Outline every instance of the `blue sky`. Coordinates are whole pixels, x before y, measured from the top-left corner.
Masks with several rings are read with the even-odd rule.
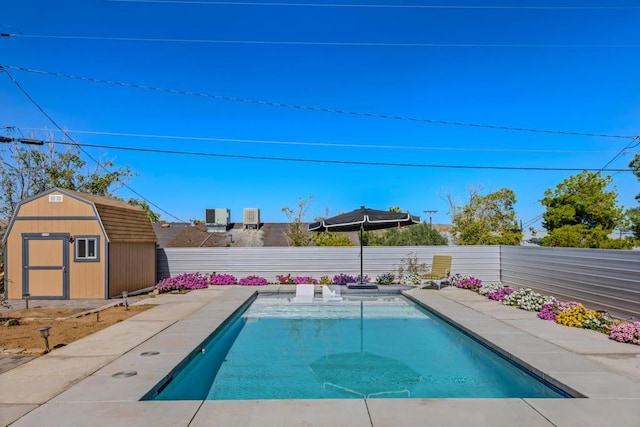
[[[429,220],[423,210],[435,210],[434,223],[449,223],[448,206],[442,196],[448,193],[464,203],[468,187],[484,187],[483,195],[506,187],[516,192],[518,219],[529,225],[545,211],[539,201],[545,192],[578,171],[485,169],[481,167],[600,169],[633,140],[438,124],[430,121],[440,121],[623,136],[640,135],[640,27],[640,5],[634,1],[387,0],[323,0],[304,7],[302,1],[260,2],[127,1],[83,0],[53,2],[46,0],[3,0],[0,5],[0,32],[16,35],[0,38],[0,62],[30,95],[79,144],[206,153],[231,157],[172,154],[83,147],[92,157],[129,166],[137,175],[127,185],[163,210],[164,220],[204,218],[205,208],[230,208],[233,221],[241,222],[243,207],[260,207],[262,221],[285,221],[282,206],[294,207],[300,197],[315,196],[308,218],[352,210],[362,205],[382,209],[395,205]],[[63,138],[52,123],[30,102],[5,73],[0,73],[0,127],[15,126],[28,136]],[[630,172],[611,172],[623,206],[636,206],[635,196],[640,190],[637,179]],[[208,95],[198,96],[88,81],[21,70],[15,67]],[[637,150],[635,146],[607,167],[624,170]],[[115,194],[122,198],[139,197],[124,187]],[[274,158],[317,160],[324,162],[281,161]],[[371,7],[376,4],[423,7]],[[276,104],[313,107],[309,109],[283,107]],[[323,108],[359,114],[324,112]]]

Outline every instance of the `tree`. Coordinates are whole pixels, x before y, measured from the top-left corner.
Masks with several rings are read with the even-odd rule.
[[[640,207],[636,207],[628,210],[627,213],[627,217],[630,223],[629,226],[630,231],[631,231],[636,239],[640,239]],[[640,180],[640,153],[636,153],[633,160],[629,163],[629,167],[632,169],[632,173]],[[640,203],[640,192],[635,198]]]
[[[484,196],[480,194],[480,188],[469,188],[469,203],[458,207],[451,197],[447,196],[450,206],[450,214],[452,218],[452,233],[455,237],[457,244],[464,245],[519,245],[522,238],[522,231],[517,223],[514,207],[516,200],[515,194],[512,190],[504,188]]]
[[[41,147],[33,147],[27,148],[15,143],[1,147],[2,157],[0,161],[0,218],[7,219],[12,215],[19,202],[49,189],[57,187],[98,195],[109,196],[126,180],[133,175],[128,167],[112,169],[114,165],[110,160],[94,165],[92,169],[88,168],[86,163],[80,156],[77,148],[71,148],[61,152],[55,150],[54,144],[48,143]]]
[[[441,245],[448,245],[447,238],[434,229],[428,223],[424,222],[419,224],[413,225],[407,227],[397,228],[396,227],[387,229],[382,232],[365,232],[363,238],[365,244],[371,246],[419,246],[424,245],[428,246]]]
[[[287,217],[290,222],[287,230],[285,233],[290,246],[315,246],[315,241],[312,234],[308,229],[308,224],[303,221],[313,200],[313,196],[309,196],[308,200],[302,197],[300,197],[298,205],[295,210],[285,206],[281,210]]]
[[[599,173],[584,171],[579,174],[570,177],[557,185],[555,190],[547,189],[544,197],[541,201],[547,210],[543,215],[543,226],[548,232],[547,236],[541,239],[541,245],[546,246],[597,248],[610,247],[619,245],[631,247],[632,242],[610,242],[608,237],[621,222],[623,218],[623,209],[617,205],[617,193],[615,188],[607,190],[613,179],[609,176],[604,177]]]
[[[160,214],[153,211],[149,205],[145,200],[141,200],[130,198],[127,202],[128,204],[133,206],[138,207],[144,210],[149,218],[150,222],[155,223],[160,222]]]
[[[113,163],[109,161],[94,165],[93,169],[88,169],[85,161],[80,157],[78,148],[71,148],[64,151],[56,151],[53,143],[48,143],[40,147],[31,146],[27,148],[17,143],[0,146],[0,154],[0,236],[0,243],[4,236],[9,219],[21,201],[53,188],[58,187],[97,195],[110,196],[125,181],[134,174],[126,167],[113,169]],[[0,246],[0,252],[5,249]],[[5,270],[2,266],[0,273]]]
[[[313,238],[317,246],[353,246],[355,245],[351,240],[345,233],[339,232],[330,232],[326,231],[324,232],[318,232],[314,233]]]

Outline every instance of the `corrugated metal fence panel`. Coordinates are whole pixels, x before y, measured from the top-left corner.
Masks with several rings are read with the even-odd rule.
[[[562,248],[517,247],[502,246],[502,283],[514,287],[527,287],[546,295],[553,295],[564,301],[575,300],[581,302],[591,309],[605,309],[615,316],[640,318],[640,251]]]
[[[318,278],[325,275],[332,277],[339,272],[356,276],[360,274],[360,247],[243,247],[241,248],[170,248],[158,249],[158,277],[163,278],[187,272],[200,272],[208,274],[212,272],[231,274],[239,278],[254,274],[264,277],[270,281],[276,281],[276,276],[281,274],[308,275]],[[364,273],[373,280],[382,273],[396,270],[402,259],[415,254],[419,262],[430,264],[434,254],[452,255],[452,273],[472,274],[484,281],[498,281],[500,272],[500,246],[437,246],[403,247],[372,247],[363,247],[364,261]]]

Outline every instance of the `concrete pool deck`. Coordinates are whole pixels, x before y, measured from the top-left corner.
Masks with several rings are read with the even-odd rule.
[[[162,379],[232,313],[256,292],[291,292],[291,286],[273,286],[264,287],[213,287],[180,295],[165,294],[141,301],[157,307],[8,371],[0,375],[0,425],[25,426],[49,425],[64,426],[239,426],[411,426],[420,425],[449,426],[639,426],[640,422],[640,346],[616,343],[598,332],[565,327],[535,318],[535,314],[496,303],[469,291],[452,288],[437,290],[411,289],[407,294],[478,338],[499,346],[504,356],[513,358],[550,381],[563,384],[586,398],[572,399],[368,399],[318,400],[199,401],[138,401],[141,397]],[[121,374],[136,371],[134,377]]]

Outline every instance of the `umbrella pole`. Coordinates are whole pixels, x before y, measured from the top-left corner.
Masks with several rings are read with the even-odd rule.
[[[361,343],[360,348],[362,354],[363,352],[363,300],[361,300],[360,321],[361,319],[360,326]]]
[[[363,284],[363,234],[363,225],[361,225],[360,234],[360,284]]]

